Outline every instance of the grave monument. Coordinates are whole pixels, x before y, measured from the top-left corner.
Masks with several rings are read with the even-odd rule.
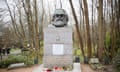
[[[56,9],[52,18],[52,23],[46,27],[44,29],[44,50],[43,63],[44,67],[51,68],[56,67],[71,66],[73,65],[73,48],[72,33],[72,28],[68,26],[67,21],[68,23],[68,16],[65,10],[63,9]]]

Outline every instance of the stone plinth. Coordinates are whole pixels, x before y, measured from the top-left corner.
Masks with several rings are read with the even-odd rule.
[[[72,28],[66,27],[62,28],[44,28],[44,55],[43,59],[44,67],[48,67],[49,68],[57,66],[68,66],[72,65],[73,61],[73,49],[72,51],[73,47],[72,34]]]

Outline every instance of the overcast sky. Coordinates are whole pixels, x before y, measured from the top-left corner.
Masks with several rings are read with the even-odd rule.
[[[4,0],[0,0],[0,8],[5,8],[6,6],[4,2]]]

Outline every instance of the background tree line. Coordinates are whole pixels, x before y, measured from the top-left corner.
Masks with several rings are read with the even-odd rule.
[[[68,12],[69,18],[69,26],[70,24],[73,28],[74,32],[74,48],[79,48],[81,51],[84,58],[87,57],[89,58],[95,56],[99,57],[99,58],[102,62],[103,57],[106,56],[110,57],[111,60],[115,55],[116,55],[117,51],[120,47],[120,0],[74,0],[76,1],[70,0],[65,0],[68,5],[69,8],[65,8],[65,4],[63,0],[51,0],[53,1],[47,0],[11,0],[11,4],[9,0],[4,0],[6,7],[5,9],[0,8],[0,44],[1,48],[3,48],[18,44],[17,46],[21,47],[26,47],[26,43],[29,44],[30,44],[30,48],[35,48],[37,54],[41,47],[42,47],[40,43],[44,42],[43,41],[43,28],[49,24],[51,23],[52,11],[53,11],[58,8],[64,8]],[[5,19],[7,15],[8,16],[10,17],[10,20],[7,21],[6,19],[4,22],[4,17]]]

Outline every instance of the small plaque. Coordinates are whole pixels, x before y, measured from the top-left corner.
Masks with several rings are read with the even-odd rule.
[[[53,55],[64,55],[64,45],[62,44],[54,44],[52,45],[53,49],[52,47]]]

